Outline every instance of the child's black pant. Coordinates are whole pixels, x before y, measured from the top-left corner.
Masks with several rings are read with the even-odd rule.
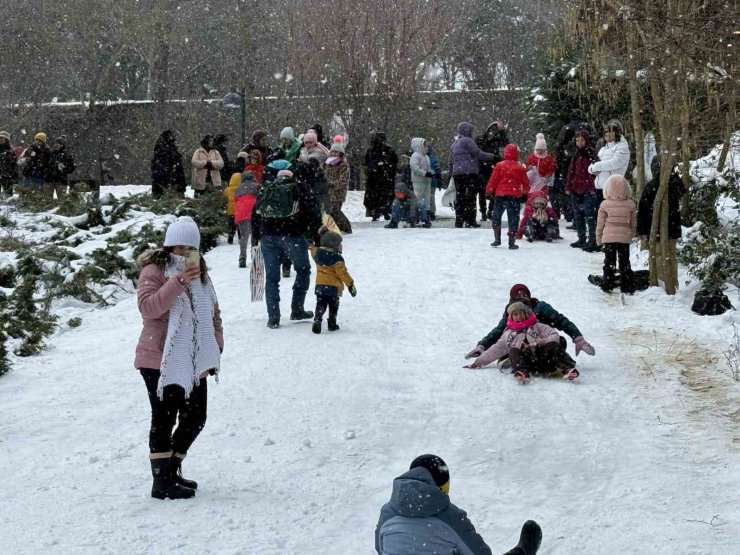
[[[314,319],[317,321],[321,321],[328,307],[329,313],[328,317],[330,321],[336,322],[339,305],[339,296],[317,295],[317,301]]]
[[[565,371],[575,367],[575,362],[558,341],[531,348],[521,349],[514,348],[510,350],[509,355],[512,366],[512,371],[525,370],[531,373],[542,374],[547,374],[557,371]]]
[[[150,453],[162,453],[170,451],[185,455],[205,425],[207,410],[207,380],[203,377],[197,386],[193,388],[189,398],[185,400],[185,393],[182,387],[175,385],[169,385],[164,388],[162,401],[157,394],[157,389],[161,371],[154,369],[141,369],[140,372],[145,382],[147,389],[152,412],[149,439]],[[176,421],[178,420],[177,429],[173,431]]]
[[[604,243],[604,253],[603,280],[602,289],[609,290],[617,285],[615,272],[618,260],[620,275],[620,288],[623,293],[633,293],[635,289],[634,286],[634,278],[630,262],[630,243]]]

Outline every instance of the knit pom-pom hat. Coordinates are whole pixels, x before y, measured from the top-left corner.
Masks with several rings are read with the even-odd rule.
[[[544,134],[540,133],[536,134],[535,151],[538,150],[547,150],[547,145]],[[538,157],[543,157],[546,155],[538,155],[535,153]]]
[[[331,145],[331,152],[336,152],[344,154],[345,152],[345,148],[342,142],[336,142]]]
[[[310,130],[304,134],[303,138],[303,142],[306,143],[317,143],[318,141],[317,135],[314,131]]]
[[[200,245],[200,233],[196,222],[191,218],[187,216],[181,216],[168,226],[165,237],[164,247],[173,247],[181,245],[190,246],[198,250]]]

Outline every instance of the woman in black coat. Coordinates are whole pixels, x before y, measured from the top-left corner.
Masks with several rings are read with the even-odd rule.
[[[637,235],[645,241],[649,238],[651,230],[653,214],[653,207],[660,183],[661,160],[658,154],[651,162],[652,179],[646,184],[639,202],[637,217]],[[685,187],[681,178],[675,171],[671,170],[668,186],[668,203],[669,209],[668,230],[669,240],[676,240],[682,237],[680,207],[680,200],[685,192]]]
[[[165,190],[171,190],[180,193],[185,193],[186,185],[182,156],[177,148],[173,132],[169,130],[165,130],[160,136],[155,144],[153,158],[151,162],[152,194],[155,198],[161,196]]]
[[[365,163],[367,170],[367,179],[364,203],[368,214],[376,222],[382,214],[386,220],[390,219],[390,210],[394,197],[396,168],[398,164],[398,157],[392,148],[386,144],[386,133],[379,132],[373,136],[370,149],[366,150]]]

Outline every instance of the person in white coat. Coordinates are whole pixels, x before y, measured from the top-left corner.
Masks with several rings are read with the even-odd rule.
[[[214,141],[212,135],[206,135],[201,142],[201,147],[196,150],[192,157],[191,163],[193,171],[192,187],[196,196],[201,196],[208,188],[209,181],[212,187],[220,188],[222,183],[220,171],[224,166],[224,162],[218,150],[214,148]]]
[[[607,123],[604,133],[604,139],[605,143],[598,153],[599,161],[592,163],[588,168],[589,173],[596,176],[595,180],[595,184],[597,199],[597,209],[604,197],[604,187],[608,179],[613,175],[619,175],[624,176],[630,161],[630,152],[628,143],[623,134],[622,124],[617,120],[612,120]]]
[[[431,170],[431,164],[428,154],[428,146],[426,141],[422,138],[416,137],[411,140],[411,148],[413,153],[410,159],[411,179],[415,197],[417,198],[417,215],[422,227],[427,228],[431,227],[428,211],[430,204],[431,188],[431,184],[434,174]]]

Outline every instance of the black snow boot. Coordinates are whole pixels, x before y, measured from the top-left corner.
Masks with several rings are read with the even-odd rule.
[[[292,320],[302,320],[311,319],[314,317],[314,313],[312,311],[302,310],[298,310],[300,311],[295,311],[291,313],[290,318]]]
[[[238,264],[240,269],[241,268],[246,268],[246,258],[244,257],[239,257]]]
[[[267,323],[267,327],[272,329],[276,329],[280,327],[280,319],[281,318],[278,317],[274,318],[269,318]]]
[[[170,460],[172,473],[175,481],[178,485],[186,487],[194,490],[198,488],[198,485],[196,481],[187,479],[182,476],[181,468],[184,455],[180,456],[178,454],[174,454]]]
[[[312,332],[316,334],[321,334],[322,328],[322,321],[319,319],[314,319],[314,321],[312,327]]]
[[[390,229],[397,229],[398,227],[398,223],[392,221],[387,224],[383,227]]]
[[[162,458],[150,459],[153,481],[151,496],[157,499],[187,499],[192,498],[195,494],[195,490],[182,486],[175,481],[172,471],[171,464],[171,458]]]
[[[536,555],[541,543],[542,537],[542,531],[539,525],[535,521],[529,520],[524,523],[521,532],[519,542],[516,547],[515,547],[503,555]]]
[[[497,247],[501,245],[501,226],[495,226],[494,228],[493,226],[494,235],[495,239],[493,243],[492,242],[490,246]]]
[[[519,248],[515,243],[516,239],[515,235],[510,233],[508,237],[508,248],[511,250],[515,250]]]
[[[340,329],[340,328],[337,323],[335,318],[328,317],[327,327],[329,331],[336,331]]]

